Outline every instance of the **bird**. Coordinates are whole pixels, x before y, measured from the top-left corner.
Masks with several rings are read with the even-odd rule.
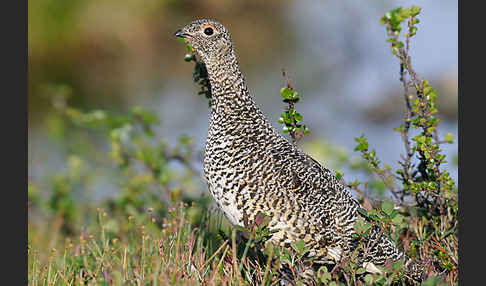
[[[354,225],[360,214],[361,205],[338,180],[333,172],[325,167],[283,136],[274,128],[253,99],[240,68],[230,33],[221,23],[208,19],[198,19],[177,30],[174,34],[192,47],[206,67],[211,89],[209,126],[205,147],[203,168],[209,191],[218,206],[233,225],[244,227],[245,223],[254,223],[261,213],[270,219],[268,225],[272,235],[268,241],[278,246],[289,248],[293,242],[303,240],[314,263],[336,264],[351,253],[357,244]],[[361,260],[366,271],[373,273],[381,273],[376,265],[384,265],[387,260],[395,261],[404,258],[405,275],[413,281],[422,281],[423,272],[419,264],[408,257],[385,235],[374,227],[370,237],[376,241]]]

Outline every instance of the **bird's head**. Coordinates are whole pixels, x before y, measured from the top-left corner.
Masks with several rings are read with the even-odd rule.
[[[175,36],[183,38],[190,45],[191,45],[205,63],[208,63],[212,61],[218,61],[226,55],[232,54],[232,41],[230,35],[223,25],[215,21],[206,19],[201,19],[192,22],[175,32]]]

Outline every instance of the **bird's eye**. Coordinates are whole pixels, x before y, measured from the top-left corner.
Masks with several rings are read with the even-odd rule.
[[[209,36],[213,35],[214,31],[212,27],[206,27],[204,30],[204,34],[208,35]]]

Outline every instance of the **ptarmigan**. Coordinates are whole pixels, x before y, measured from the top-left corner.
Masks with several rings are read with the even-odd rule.
[[[310,249],[309,256],[314,258],[314,262],[329,263],[337,263],[350,252],[357,243],[351,236],[355,231],[353,225],[359,215],[360,205],[338,181],[333,173],[291,143],[274,129],[251,97],[237,60],[230,35],[224,26],[215,21],[202,19],[192,22],[176,32],[176,36],[184,38],[187,43],[192,46],[206,66],[211,86],[211,111],[208,134],[205,148],[204,171],[210,192],[229,221],[235,225],[243,226],[244,213],[250,223],[254,222],[256,216],[261,212],[270,218],[269,229],[275,232],[269,241],[288,248],[291,242],[303,240]],[[404,257],[404,253],[399,250],[390,239],[375,229],[373,235],[379,240],[362,260],[367,270],[372,272],[380,271],[374,266],[384,264],[387,258],[395,261]],[[421,281],[422,269],[408,257],[404,266],[409,277],[416,281]]]

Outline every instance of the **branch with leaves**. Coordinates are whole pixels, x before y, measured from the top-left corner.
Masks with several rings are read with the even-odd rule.
[[[286,80],[286,86],[281,89],[280,93],[283,99],[283,101],[286,105],[285,110],[280,116],[278,123],[282,124],[282,131],[289,134],[294,144],[305,135],[310,133],[310,131],[305,124],[302,124],[303,120],[303,116],[295,110],[295,106],[300,100],[300,94],[291,86],[290,81],[284,69],[282,73]]]
[[[393,129],[399,132],[405,147],[405,155],[401,155],[400,169],[396,170],[396,177],[392,176],[389,168],[383,169],[379,167],[380,162],[374,150],[369,151],[368,143],[364,135],[355,139],[358,143],[355,150],[360,151],[362,156],[379,177],[383,180],[399,205],[406,201],[412,204],[402,210],[412,226],[407,230],[413,232],[412,240],[407,248],[411,257],[417,256],[426,264],[427,274],[431,279],[439,275],[445,275],[445,280],[452,284],[457,283],[458,251],[457,222],[457,198],[458,190],[453,179],[443,166],[446,161],[440,145],[446,143],[453,143],[453,137],[451,133],[446,133],[445,138],[441,140],[437,131],[440,120],[437,116],[438,108],[436,103],[438,95],[426,79],[420,79],[417,73],[412,66],[412,60],[409,53],[410,45],[410,40],[417,32],[418,16],[421,10],[417,5],[410,8],[399,8],[389,11],[379,21],[385,25],[392,53],[400,60],[399,76],[403,87],[406,112],[403,122],[400,127]],[[401,38],[402,26],[406,22],[407,31],[403,42]],[[401,187],[395,187],[394,180],[390,183],[391,178],[398,179]],[[413,131],[415,135],[409,135]]]
[[[181,38],[177,38],[186,45],[186,49],[188,53],[184,57],[185,62],[194,62],[195,64],[194,68],[193,77],[194,82],[200,86],[200,90],[197,95],[204,95],[208,102],[209,106],[211,106],[211,97],[212,99],[211,87],[207,70],[206,66],[204,62],[198,60],[195,54],[194,49]]]

